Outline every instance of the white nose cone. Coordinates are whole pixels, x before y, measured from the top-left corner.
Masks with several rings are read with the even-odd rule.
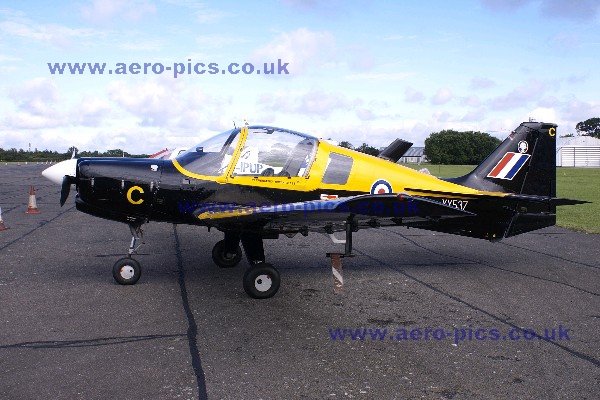
[[[60,185],[63,181],[63,177],[66,175],[73,177],[77,176],[76,175],[76,171],[77,159],[70,159],[58,163],[44,170],[42,173],[43,176],[53,182]]]

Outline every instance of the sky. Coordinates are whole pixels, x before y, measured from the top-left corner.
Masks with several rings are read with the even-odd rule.
[[[398,137],[422,146],[429,134],[444,129],[484,131],[502,139],[522,122],[531,119],[559,124],[558,134],[575,133],[575,123],[600,115],[600,0],[492,0],[412,1],[276,0],[271,1],[117,0],[66,1],[0,1],[0,148],[46,149],[64,152],[73,145],[82,150],[122,149],[131,153],[152,153],[168,147],[191,146],[215,134],[243,124],[277,126],[356,145],[366,142],[377,147],[385,146]],[[104,74],[51,72],[48,63],[106,63]],[[271,64],[285,66],[280,73],[264,74]],[[196,64],[205,63],[205,74],[196,74],[193,70]],[[249,75],[240,70],[248,62],[256,69]],[[208,63],[217,63],[216,74],[209,74]],[[175,78],[176,63],[187,70]],[[123,62],[126,74],[116,72]]]

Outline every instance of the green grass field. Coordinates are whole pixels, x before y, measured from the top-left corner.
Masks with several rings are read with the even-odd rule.
[[[594,168],[557,168],[557,196],[582,200],[591,201],[591,204],[558,207],[557,216],[557,225],[576,230],[591,233],[600,233],[600,169]],[[475,166],[459,165],[424,165],[406,164],[409,168],[418,169],[425,167],[428,168],[432,175],[440,177],[454,177],[463,175],[471,171]]]

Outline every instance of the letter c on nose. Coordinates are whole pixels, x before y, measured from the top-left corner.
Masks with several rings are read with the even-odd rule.
[[[138,200],[134,200],[132,199],[132,195],[133,191],[137,191],[141,194],[145,193],[144,192],[144,191],[141,187],[137,186],[132,186],[127,192],[127,199],[131,204],[138,205],[142,203],[144,201],[142,197]]]

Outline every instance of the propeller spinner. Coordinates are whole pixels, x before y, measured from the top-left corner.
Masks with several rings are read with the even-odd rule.
[[[61,185],[61,190],[60,205],[63,206],[67,199],[70,191],[71,184],[76,183],[76,173],[77,159],[70,159],[58,163],[46,169],[42,173],[43,176],[53,182]]]

